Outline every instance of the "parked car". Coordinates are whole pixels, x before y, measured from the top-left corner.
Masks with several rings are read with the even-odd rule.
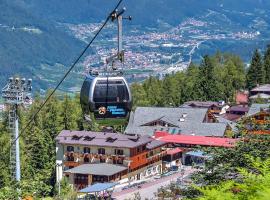
[[[125,186],[121,189],[124,190],[129,189],[129,186]]]
[[[161,175],[158,175],[154,176],[154,179],[160,179],[161,177]]]

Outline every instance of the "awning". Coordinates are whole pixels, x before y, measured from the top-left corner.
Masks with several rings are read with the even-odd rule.
[[[179,148],[176,148],[168,150],[167,151],[166,153],[169,155],[173,155],[178,153],[183,152],[183,150]]]
[[[118,184],[116,183],[98,183],[91,185],[79,191],[79,193],[91,193],[105,191],[115,186],[116,185]]]
[[[202,151],[189,151],[191,152],[187,152],[186,155],[195,157],[208,158],[212,156],[207,155]]]

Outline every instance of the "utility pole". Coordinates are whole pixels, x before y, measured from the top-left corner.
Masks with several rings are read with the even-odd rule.
[[[10,77],[8,82],[4,88],[2,90],[2,97],[5,101],[5,103],[8,107],[9,111],[9,128],[11,132],[10,142],[11,146],[10,151],[10,167],[12,179],[16,181],[16,182],[20,182],[21,176],[20,161],[20,157],[19,138],[18,140],[19,134],[19,125],[18,110],[19,106],[26,106],[30,104],[31,104],[32,100],[31,96],[32,86],[32,79],[28,79],[28,81],[24,78],[19,79],[21,78],[15,77],[17,78]]]

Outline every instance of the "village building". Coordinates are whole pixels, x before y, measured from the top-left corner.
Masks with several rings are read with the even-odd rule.
[[[158,131],[154,134],[154,138],[160,141],[168,142],[168,147],[173,148],[167,152],[167,156],[163,157],[163,161],[167,161],[164,166],[169,167],[178,167],[183,164],[184,165],[189,165],[193,162],[197,164],[202,163],[209,156],[204,155],[198,149],[198,147],[207,147],[228,148],[232,148],[236,146],[237,139],[228,138],[212,137],[201,136],[183,135],[173,135],[167,132],[162,131]]]
[[[139,180],[150,175],[159,174],[162,172],[162,157],[167,154],[164,148],[168,144],[165,142],[156,140],[146,135],[143,136],[137,135],[132,136],[119,133],[113,133],[82,131],[75,131],[63,130],[56,138],[56,154],[57,158],[56,162],[57,168],[57,179],[58,181],[62,179],[63,175],[69,177],[70,183],[74,184],[76,188],[80,189],[97,182],[124,181],[128,181]]]
[[[225,112],[228,107],[225,103],[224,101],[217,101],[219,102],[211,101],[187,101],[189,102],[185,102],[182,106],[183,107],[202,108],[207,108],[209,112],[211,112],[213,114],[221,114]]]
[[[247,91],[237,91],[235,97],[235,101],[236,105],[239,105],[248,106],[249,100],[249,92]]]
[[[208,108],[176,107],[178,108],[168,107],[137,107],[135,111],[131,112],[129,122],[127,127],[124,132],[129,135],[133,135],[136,134],[153,136],[156,131],[165,131],[171,134],[182,134],[186,135],[207,136],[211,136],[222,137],[226,136],[226,132],[232,128],[229,123],[225,122],[219,122],[214,115],[208,112]]]
[[[268,103],[270,100],[270,84],[264,84],[266,85],[261,85],[256,87],[250,91],[250,96],[249,98],[251,102],[256,103],[260,102],[261,103]]]
[[[245,106],[237,105],[236,106],[232,106],[228,109],[227,110],[225,114],[221,115],[224,118],[231,121],[237,121],[247,114],[249,110],[249,107]]]
[[[242,121],[245,127],[247,133],[254,134],[270,134],[270,103],[266,104],[252,104],[246,116]]]

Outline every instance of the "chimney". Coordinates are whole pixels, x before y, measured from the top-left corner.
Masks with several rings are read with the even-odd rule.
[[[186,119],[182,117],[178,120],[181,122],[184,122],[185,120]]]

